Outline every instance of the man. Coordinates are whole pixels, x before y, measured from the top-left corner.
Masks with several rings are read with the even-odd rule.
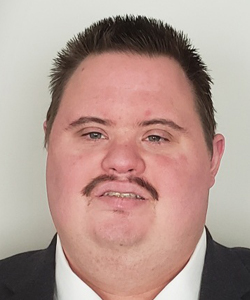
[[[245,249],[228,249],[214,242],[209,233],[204,228],[207,209],[209,190],[214,183],[224,149],[224,137],[215,133],[214,111],[210,89],[211,80],[201,58],[185,36],[162,22],[142,17],[129,16],[105,19],[93,25],[83,33],[72,39],[56,58],[51,77],[52,101],[44,124],[46,145],[48,153],[47,166],[47,187],[50,210],[58,233],[48,249],[19,255],[3,260],[0,265],[0,299],[118,299],[177,299],[194,300],[250,299],[250,251]]]

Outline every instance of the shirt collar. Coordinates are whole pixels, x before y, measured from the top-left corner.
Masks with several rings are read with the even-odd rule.
[[[67,299],[76,300],[82,299],[95,300],[100,300],[101,298],[86,284],[72,271],[64,254],[61,244],[59,236],[57,234],[56,256],[55,279],[55,283],[56,281],[54,300],[69,300]]]
[[[206,248],[206,233],[204,229],[201,237],[189,261],[180,273],[156,296],[155,300],[171,299],[172,300],[198,300],[200,288],[202,272],[204,263]],[[69,300],[67,299],[76,300],[81,299],[96,300],[101,300],[101,298],[86,284],[72,271],[63,252],[59,236],[57,236],[56,255],[56,264],[55,275],[56,283],[54,300]]]

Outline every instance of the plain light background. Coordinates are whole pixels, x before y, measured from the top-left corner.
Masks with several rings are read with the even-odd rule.
[[[46,152],[43,148],[43,131],[42,126],[50,100],[48,89],[49,80],[48,76],[52,61],[56,54],[71,37],[101,18],[119,14],[143,14],[150,17],[160,18],[175,27],[187,33],[207,64],[214,80],[213,97],[217,113],[218,130],[226,136],[226,150],[215,187],[211,191],[207,224],[214,238],[228,246],[241,245],[250,247],[250,138],[249,127],[250,105],[250,1],[208,0],[129,0],[125,1],[113,0],[106,1],[98,0],[63,0],[0,0],[0,152],[0,258],[22,251],[46,247],[55,231],[50,216],[46,198],[45,174]]]

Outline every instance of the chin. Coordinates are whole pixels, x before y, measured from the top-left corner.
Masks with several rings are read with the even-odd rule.
[[[89,230],[93,240],[101,246],[105,246],[109,248],[118,247],[130,248],[139,245],[145,241],[150,232],[151,224],[149,219],[139,220],[142,218],[135,218],[134,216],[130,216],[127,212],[119,211],[115,211],[112,216],[105,220],[99,220],[90,224]]]

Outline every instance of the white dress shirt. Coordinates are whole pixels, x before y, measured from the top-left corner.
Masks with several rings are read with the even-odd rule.
[[[198,300],[200,288],[202,272],[204,263],[206,248],[206,234],[204,229],[203,233],[190,259],[184,268],[155,298],[155,300],[164,300],[168,299],[175,300]],[[56,282],[54,300],[100,300],[101,298],[87,285],[72,271],[63,252],[59,237],[57,235],[56,256],[55,280]]]

